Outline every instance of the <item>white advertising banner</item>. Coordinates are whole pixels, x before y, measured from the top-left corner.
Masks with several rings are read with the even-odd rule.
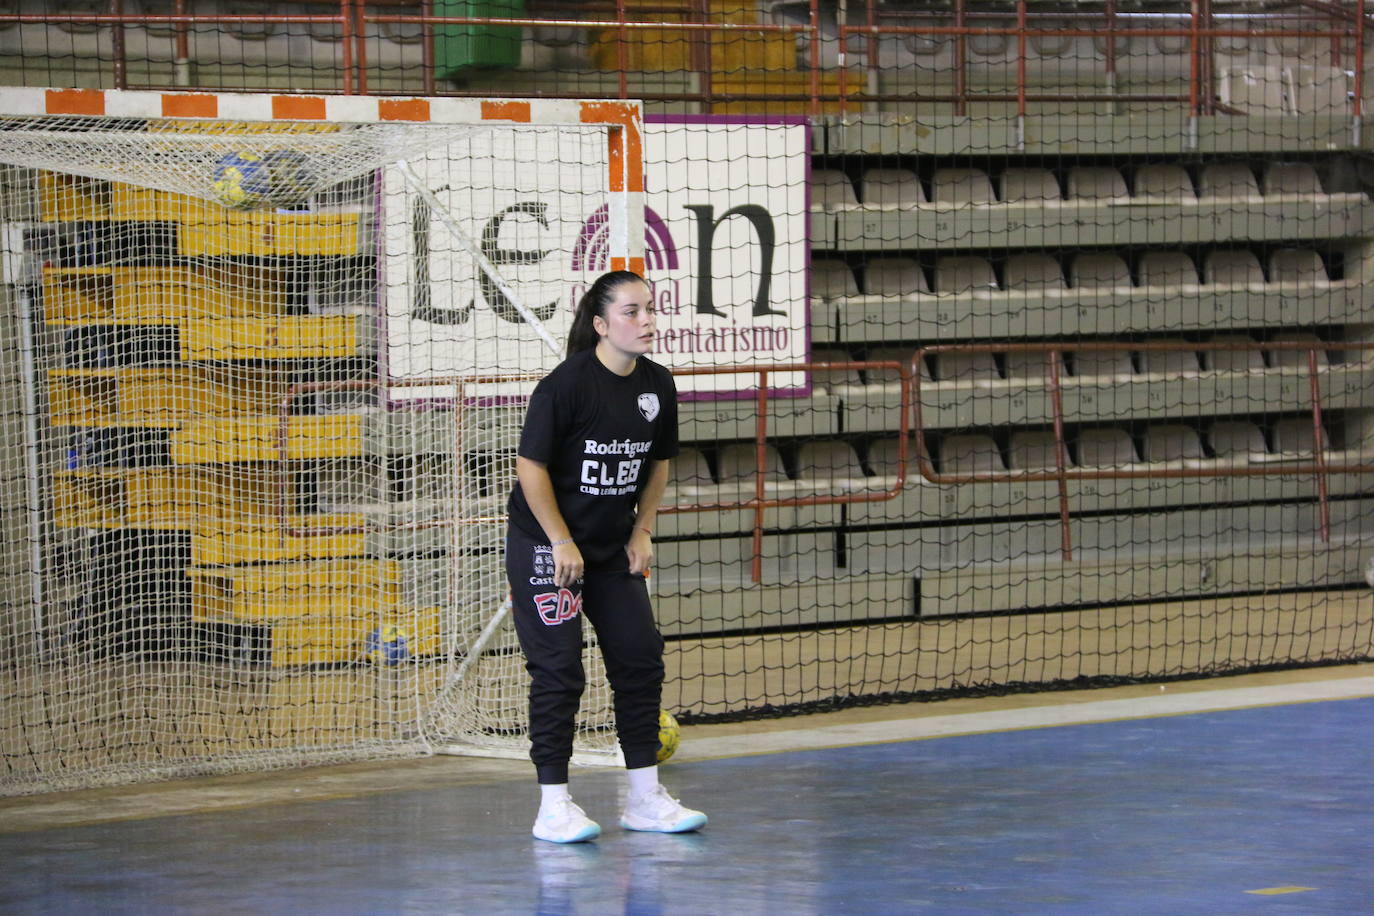
[[[540,149],[505,149],[511,139],[472,138],[470,146],[412,164],[438,206],[430,206],[406,189],[403,176],[390,169],[384,178],[385,371],[391,379],[412,381],[475,373],[546,372],[558,363],[578,298],[609,263],[604,185],[604,140],[563,130],[519,139]],[[697,116],[645,119],[645,263],[658,311],[658,339],[653,358],[671,368],[804,362],[809,350],[807,289],[809,126],[805,119]],[[677,386],[685,398],[737,396],[757,386],[752,374],[679,376]],[[544,326],[561,350],[554,354],[499,286],[486,277],[452,231],[455,224],[495,265],[511,291]],[[449,180],[450,158],[468,154],[487,164],[486,183]],[[805,373],[771,373],[767,385],[777,393],[804,391]]]

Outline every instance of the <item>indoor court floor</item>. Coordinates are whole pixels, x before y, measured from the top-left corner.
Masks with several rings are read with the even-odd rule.
[[[616,827],[621,774],[597,767],[573,771],[574,796],[604,828],[597,843],[555,847],[529,837],[537,794],[526,763],[446,757],[319,768],[0,800],[0,913],[470,913],[474,914],[1343,913],[1374,912],[1374,664],[1202,681],[868,709],[808,718],[687,729],[680,758],[663,768],[664,782],[688,804],[707,810],[711,823],[697,835],[633,834]]]

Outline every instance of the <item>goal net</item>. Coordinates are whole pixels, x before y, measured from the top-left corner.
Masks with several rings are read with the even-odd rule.
[[[642,265],[640,106],[624,102],[322,98],[32,90],[0,92],[0,181],[5,349],[0,467],[6,507],[0,647],[0,794],[448,750],[524,756],[527,676],[508,616],[502,540],[524,402],[536,379],[559,361],[581,273]],[[579,721],[578,760],[615,760],[610,696],[588,627],[588,687]],[[594,239],[601,257],[572,259]]]

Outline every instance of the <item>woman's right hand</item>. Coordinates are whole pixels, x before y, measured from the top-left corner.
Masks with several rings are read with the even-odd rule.
[[[554,583],[560,587],[570,587],[583,577],[585,564],[581,552],[575,542],[570,542],[553,546],[554,574]]]

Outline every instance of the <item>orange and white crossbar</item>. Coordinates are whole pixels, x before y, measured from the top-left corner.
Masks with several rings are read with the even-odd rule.
[[[558,126],[562,125],[601,126],[607,128],[607,160],[608,222],[611,268],[644,271],[644,161],[641,102],[632,100],[494,99],[183,92],[7,87],[0,89],[0,116],[53,116],[250,121],[314,121],[336,123],[401,123],[447,125]]]

